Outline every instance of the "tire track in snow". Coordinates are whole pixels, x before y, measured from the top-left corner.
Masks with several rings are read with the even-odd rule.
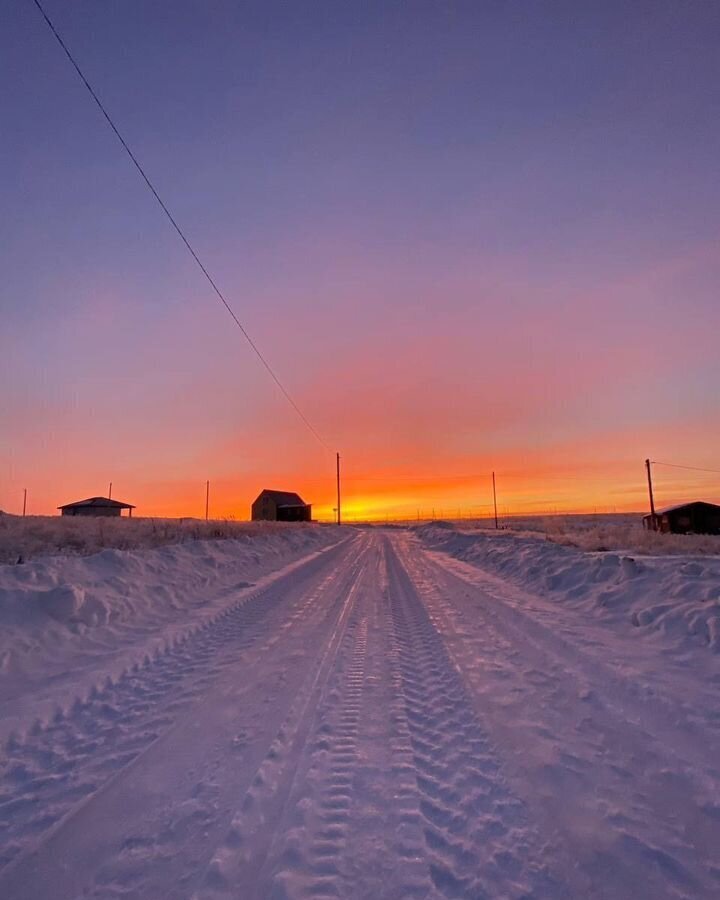
[[[393,630],[398,652],[400,676],[417,785],[421,796],[420,811],[428,861],[434,887],[443,897],[480,899],[486,897],[573,896],[553,878],[543,861],[545,847],[531,824],[525,805],[508,789],[495,752],[482,725],[476,717],[469,695],[390,540],[386,538]]]
[[[717,769],[711,746],[693,745],[684,732],[680,710],[663,718],[660,707],[649,701],[639,708],[616,672],[583,653],[495,593],[488,595],[479,584],[443,567],[441,561],[400,538],[401,556],[433,618],[446,636],[452,655],[479,697],[485,697],[488,722],[509,756],[524,759],[523,772],[514,771],[514,782],[534,787],[528,797],[535,819],[558,836],[566,871],[575,871],[587,897],[715,897],[720,886],[720,871],[715,862],[718,838]],[[472,628],[464,618],[461,598],[471,598]]]
[[[378,555],[376,570],[377,582],[366,604],[368,627],[368,650],[365,669],[365,690],[360,714],[358,760],[353,781],[353,796],[349,825],[350,838],[340,863],[342,876],[341,895],[345,900],[366,900],[371,897],[433,900],[440,896],[433,886],[428,866],[416,773],[403,693],[399,651],[394,636],[386,558],[383,550]]]
[[[315,897],[325,892],[333,893],[329,877],[338,873],[336,861],[348,839],[348,826],[354,770],[357,765],[358,724],[363,691],[367,645],[367,621],[364,617],[354,624],[352,635],[352,656],[338,707],[326,713],[322,731],[323,736],[315,748],[325,751],[328,757],[321,764],[321,778],[316,787],[318,829],[308,829],[313,835],[308,848],[308,858],[313,877],[307,887],[309,893]]]
[[[4,868],[0,874],[0,887],[22,866],[31,867],[44,845],[96,802],[101,802],[103,793],[130,771],[160,740],[167,740],[177,719],[202,697],[223,670],[236,664],[237,657],[269,633],[268,644],[275,644],[294,622],[304,622],[319,593],[337,580],[342,561],[352,552],[347,541],[299,565],[289,574],[236,602],[124,673],[115,683],[109,680],[66,712],[59,711],[47,725],[38,722],[24,738],[10,737],[0,769],[0,860]]]
[[[494,629],[495,633],[516,650],[520,645],[534,652],[544,666],[561,666],[572,671],[574,679],[581,677],[588,691],[593,684],[612,688],[612,699],[607,689],[605,698],[616,715],[625,717],[629,728],[639,728],[659,736],[666,746],[671,746],[680,763],[688,762],[697,767],[714,769],[714,775],[720,776],[717,748],[717,732],[713,744],[706,743],[707,733],[692,720],[693,706],[652,690],[638,678],[628,678],[626,673],[619,672],[604,658],[599,658],[573,642],[570,618],[579,615],[572,608],[563,610],[566,619],[554,608],[557,626],[544,624],[540,619],[541,612],[546,614],[553,603],[521,592],[520,596],[542,606],[533,608],[508,598],[506,591],[509,586],[496,576],[470,564],[461,562],[438,551],[428,551],[415,544],[412,548],[406,536],[400,543],[407,568],[413,570],[417,583],[436,593],[442,584],[450,587],[450,595],[472,591],[481,602],[475,608]],[[676,724],[668,729],[668,720]]]
[[[381,541],[374,535],[364,583],[360,586],[350,620],[292,781],[286,789],[289,800],[285,817],[274,822],[273,844],[257,884],[249,876],[231,881],[235,890],[250,883],[249,896],[282,900],[331,897],[356,900],[378,897],[433,900],[439,896],[432,883],[426,859],[418,790],[402,692],[397,649],[393,641],[386,561]]]
[[[301,692],[257,771],[221,845],[217,849],[205,873],[202,886],[193,894],[194,900],[217,900],[241,895],[245,898],[302,896],[338,896],[338,858],[347,837],[347,824],[367,639],[367,625],[355,608],[367,569],[367,553],[355,563],[354,575],[336,626],[327,643],[313,678]],[[321,767],[319,780],[312,777],[312,760],[320,752],[330,763]],[[350,657],[348,677],[343,677],[342,662]],[[315,784],[310,798],[305,790],[309,783]]]
[[[274,892],[286,897],[308,896],[313,897],[342,896],[342,858],[350,836],[350,811],[356,765],[360,709],[363,694],[367,644],[367,619],[356,615],[350,623],[340,654],[349,657],[350,662],[341,684],[331,688],[319,712],[322,723],[308,747],[310,762],[298,807],[302,816],[302,831],[295,829],[281,835],[271,856],[271,869],[279,861],[281,869],[271,875]]]

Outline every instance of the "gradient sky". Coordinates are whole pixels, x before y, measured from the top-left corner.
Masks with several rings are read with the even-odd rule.
[[[719,469],[720,199],[720,13],[715,2],[234,2],[45,0],[47,11],[239,316],[329,446],[343,453],[349,516],[488,513],[490,470],[497,469],[501,511],[644,509],[644,457]],[[139,515],[203,515],[205,479],[212,480],[212,514],[244,517],[261,487],[299,490],[322,518],[332,515],[334,462],[288,407],[168,225],[31,2],[3,0],[0,39],[0,253],[0,508],[17,513],[27,486],[30,513],[50,513],[61,503],[108,491],[137,505]],[[720,501],[719,477],[658,468],[658,502],[698,496]]]

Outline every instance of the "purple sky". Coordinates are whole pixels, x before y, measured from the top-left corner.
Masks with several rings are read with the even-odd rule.
[[[458,500],[452,477],[489,469],[535,472],[536,483],[517,482],[516,504],[547,498],[567,507],[642,505],[642,460],[646,454],[704,466],[717,462],[720,304],[720,12],[712,2],[405,3],[45,2],[48,13],[239,315],[319,431],[346,455],[358,515]],[[263,486],[305,490],[322,511],[332,507],[331,461],[286,406],[196,269],[123,153],[31,2],[7,3],[0,32],[2,252],[1,309],[0,508],[16,510],[22,487],[29,486],[39,513],[80,496],[104,493],[109,478],[148,514],[183,511],[208,477],[224,484],[222,514],[246,515],[248,501]],[[548,472],[559,472],[574,489],[547,487]],[[400,492],[397,483],[416,477],[433,485]],[[485,502],[473,486],[464,486],[468,504]],[[603,477],[626,494],[611,498]],[[592,490],[579,476],[595,471]]]

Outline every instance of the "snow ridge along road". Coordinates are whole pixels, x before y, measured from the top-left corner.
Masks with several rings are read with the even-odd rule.
[[[0,896],[21,900],[46,900],[289,898],[708,898],[720,895],[720,780],[717,729],[674,696],[656,697],[649,682],[646,706],[634,708],[639,686],[626,683],[611,632],[591,628],[572,610],[560,615],[537,597],[523,609],[499,580],[425,550],[405,531],[351,532],[347,540],[228,605],[207,622],[26,737],[10,739],[0,773]]]

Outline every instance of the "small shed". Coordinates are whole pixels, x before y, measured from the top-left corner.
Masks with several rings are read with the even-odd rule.
[[[644,516],[643,523],[646,529],[666,533],[687,534],[691,533],[700,534],[720,534],[720,505],[701,501],[695,501],[668,507],[657,511],[655,515],[649,514]]]
[[[61,515],[66,516],[86,516],[117,517],[121,516],[123,510],[128,509],[130,518],[132,515],[132,511],[135,507],[134,505],[103,497],[93,497],[84,500],[71,503],[58,507],[61,511]]]
[[[295,522],[310,522],[312,508],[311,504],[306,504],[297,493],[265,489],[258,496],[252,505],[251,514],[252,520]]]

